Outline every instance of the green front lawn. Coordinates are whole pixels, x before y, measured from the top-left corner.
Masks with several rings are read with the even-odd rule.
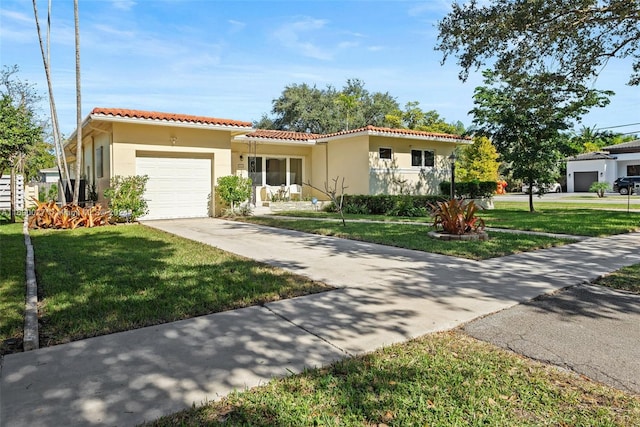
[[[561,203],[553,202],[539,202],[534,204],[536,212],[529,212],[527,203],[521,202],[507,202],[495,201],[496,209],[479,211],[478,215],[484,219],[487,227],[587,236],[604,236],[630,232],[640,230],[640,212],[634,212],[628,213],[624,210],[612,210],[610,205]],[[431,217],[418,217],[414,218],[374,215],[348,215],[344,216],[348,220],[368,220],[390,222],[417,222],[431,224]],[[322,212],[283,212],[272,216],[277,217],[284,216],[302,218],[339,218],[339,214]],[[640,209],[640,205],[635,206]]]
[[[242,217],[243,221],[264,225],[301,231],[311,233],[350,239],[429,252],[478,260],[496,257],[574,242],[574,240],[553,238],[541,236],[507,233],[489,232],[490,241],[442,241],[430,238],[426,235],[432,228],[424,225],[393,223],[348,222],[344,227],[341,222],[330,220],[325,220],[298,218],[294,219],[280,218],[276,216]]]
[[[48,345],[147,326],[327,290],[327,286],[274,268],[227,253],[210,246],[178,237],[140,225],[125,225],[66,231],[38,230],[30,231],[35,252],[37,275],[41,304],[41,345]]]
[[[8,349],[2,344],[5,340],[13,338],[20,339],[23,334],[24,315],[26,294],[25,275],[25,265],[26,251],[22,229],[22,223],[8,224],[9,223],[0,224],[0,356]]]
[[[228,425],[277,426],[466,426],[470,425],[529,426],[640,426],[640,398],[592,382],[584,378],[527,359],[456,332],[448,332],[430,335],[404,343],[387,347],[370,354],[337,362],[328,367],[277,380],[245,392],[233,393],[220,401],[198,408],[194,408],[160,419],[148,426],[223,426]]]

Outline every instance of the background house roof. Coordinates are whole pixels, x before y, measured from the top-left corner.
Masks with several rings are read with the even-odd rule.
[[[623,143],[613,145],[602,148],[611,153],[631,153],[640,152],[640,139],[636,140]]]
[[[609,160],[616,159],[616,157],[610,155],[606,152],[590,152],[568,157],[564,160],[571,161],[597,160]]]
[[[188,123],[210,125],[216,125],[230,127],[235,127],[250,128],[253,123],[228,119],[180,114],[125,109],[109,108],[102,108],[98,107],[93,109],[91,113],[92,118],[107,117],[134,119],[150,120],[155,121],[179,123]]]

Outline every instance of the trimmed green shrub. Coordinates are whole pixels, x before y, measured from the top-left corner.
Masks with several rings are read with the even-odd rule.
[[[455,182],[455,195],[473,199],[485,197],[492,197],[496,190],[497,186],[496,181],[471,181],[467,182]],[[444,181],[439,184],[440,192],[444,195],[450,195],[450,181]]]
[[[343,209],[344,213],[353,214],[376,215],[398,216],[415,217],[428,215],[430,204],[446,199],[442,196],[438,195],[344,195]],[[328,211],[336,211],[332,203],[324,209]]]
[[[252,188],[251,186],[252,182],[251,179],[235,175],[230,175],[218,178],[217,183],[218,184],[217,191],[219,196],[231,209],[231,214],[235,214],[235,208],[236,204],[247,200],[251,195]]]
[[[146,201],[143,197],[148,179],[147,175],[140,176],[136,175],[127,177],[117,176],[113,177],[110,182],[110,187],[104,191],[104,196],[109,199],[109,205],[112,215],[116,221],[125,222],[131,222],[148,213],[148,206]]]

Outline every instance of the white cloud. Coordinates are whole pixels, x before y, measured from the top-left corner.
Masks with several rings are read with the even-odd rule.
[[[413,17],[422,15],[427,14],[432,14],[436,13],[439,15],[443,15],[447,13],[451,10],[451,2],[447,0],[434,0],[417,4],[413,6],[408,9],[408,15]]]
[[[330,51],[319,46],[311,41],[303,40],[303,36],[324,29],[328,21],[320,19],[306,18],[295,22],[283,25],[272,34],[282,45],[291,50],[296,50],[304,56],[322,60],[331,60],[334,56]]]
[[[132,0],[111,0],[113,7],[120,10],[127,11],[131,10],[136,4],[136,2]]]
[[[4,9],[0,9],[0,22],[2,23],[0,26],[0,39],[5,40],[10,40],[16,42],[22,43],[30,41],[36,37],[36,33],[33,14],[29,15]]]
[[[244,22],[239,21],[235,20],[228,20],[229,25],[230,23],[231,28],[231,32],[233,33],[241,31],[246,27],[246,23]]]
[[[111,36],[114,36],[122,38],[135,38],[135,32],[128,30],[121,30],[108,25],[102,24],[97,24],[93,27],[97,30],[101,32],[106,33]]]
[[[7,21],[4,21],[6,19],[15,23],[19,22],[25,24],[33,25],[33,15],[28,15],[24,13],[21,13],[3,9],[0,9],[0,16],[3,20],[3,26],[5,25]]]

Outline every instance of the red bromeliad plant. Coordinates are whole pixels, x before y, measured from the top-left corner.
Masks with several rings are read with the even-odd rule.
[[[430,205],[432,212],[432,216],[434,219],[433,225],[436,229],[441,228],[445,233],[459,235],[470,233],[475,233],[483,231],[485,226],[484,220],[475,215],[479,208],[473,201],[466,202],[463,200],[454,199],[447,201],[436,202],[436,205]]]
[[[83,208],[77,205],[68,204],[61,207],[57,205],[55,201],[45,202],[36,201],[37,207],[35,211],[31,216],[28,223],[29,228],[74,229],[78,227],[95,227],[109,224],[110,212],[103,212],[102,207],[98,204],[89,208]]]

